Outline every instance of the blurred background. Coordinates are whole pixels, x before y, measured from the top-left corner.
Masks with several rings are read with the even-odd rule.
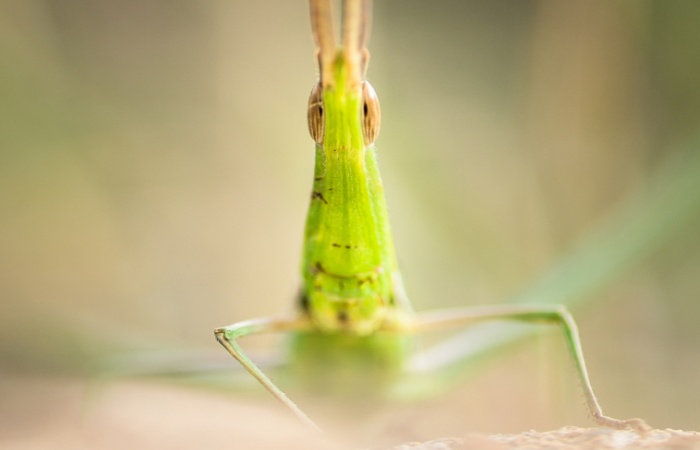
[[[248,318],[290,312],[297,285],[302,232],[312,178],[313,145],[306,128],[306,101],[317,75],[305,1],[226,2],[69,0],[60,2],[0,0],[0,448],[187,448],[235,443],[245,448],[305,439],[294,420],[263,392],[256,396],[201,383],[176,383],[164,378],[121,377],[96,382],[105,366],[125,373],[151,370],[160,361],[179,361],[193,371],[236,366],[213,339],[212,328]],[[382,100],[383,128],[377,144],[399,259],[409,295],[417,310],[542,298],[571,303],[580,328],[593,383],[607,414],[623,418],[640,416],[658,428],[697,429],[700,422],[700,174],[698,133],[700,126],[700,3],[689,1],[554,1],[376,0],[370,47],[372,58],[368,75]],[[391,435],[394,442],[479,431],[500,433],[590,424],[564,345],[556,333],[544,333],[474,371],[448,395],[402,409],[375,435]],[[281,352],[279,341],[252,338],[244,345],[263,357]]]

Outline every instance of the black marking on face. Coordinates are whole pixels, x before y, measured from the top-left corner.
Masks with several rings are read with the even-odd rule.
[[[338,322],[344,325],[348,323],[349,318],[346,311],[344,310],[339,310],[337,316]]]
[[[309,310],[309,300],[307,295],[303,292],[299,292],[298,297],[298,303],[302,311],[303,311],[308,314]]]
[[[322,201],[324,204],[328,204],[327,200],[324,197],[322,193],[317,191],[313,191],[311,196],[312,200],[314,199],[318,199]]]
[[[337,243],[332,243],[332,245],[331,243],[332,247],[339,248],[341,247],[341,245]]]

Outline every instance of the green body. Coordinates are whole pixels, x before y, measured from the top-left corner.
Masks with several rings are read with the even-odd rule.
[[[314,179],[306,225],[302,263],[301,310],[313,324],[313,330],[294,333],[292,341],[292,365],[298,387],[310,389],[314,394],[346,395],[348,399],[357,398],[368,407],[383,397],[385,386],[393,381],[400,370],[410,347],[406,334],[394,332],[410,309],[404,300],[389,223],[385,199],[374,146],[367,138],[363,122],[371,112],[367,101],[377,102],[376,97],[368,98],[366,81],[352,83],[353,73],[346,61],[346,52],[338,49],[332,67],[332,83],[319,83],[313,92],[310,104],[316,101],[320,109],[314,111],[323,122],[323,135],[316,138]]]
[[[386,326],[397,318],[397,294],[401,289],[382,185],[373,144],[365,145],[362,124],[364,105],[362,85],[349,83],[343,52],[339,50],[334,65],[334,82],[322,91],[323,117],[325,121],[325,132],[321,143],[317,143],[313,190],[306,225],[302,270],[301,304],[305,312],[321,332],[335,332],[368,335]]]
[[[349,406],[353,404],[355,410],[360,404],[364,408],[371,409],[391,398],[390,388],[399,378],[403,371],[403,365],[412,348],[412,340],[404,334],[396,333],[376,333],[370,336],[359,336],[348,333],[330,333],[318,331],[293,333],[291,344],[291,356],[287,370],[284,375],[296,392],[309,394],[317,401],[327,398],[332,403],[339,398],[343,399],[342,403]]]

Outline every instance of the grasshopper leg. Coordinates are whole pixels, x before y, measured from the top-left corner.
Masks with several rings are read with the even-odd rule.
[[[470,308],[462,308],[429,312],[418,315],[413,323],[406,328],[413,332],[421,332],[436,329],[462,326],[478,322],[501,320],[512,320],[526,322],[540,322],[556,324],[561,326],[568,347],[584,394],[586,403],[593,418],[599,425],[619,429],[632,429],[642,431],[648,430],[649,426],[641,419],[620,420],[605,415],[594,393],[586,366],[577,326],[572,316],[564,306],[549,306],[502,305]]]
[[[228,326],[217,328],[214,332],[217,341],[258,381],[276,398],[292,411],[298,418],[310,428],[320,432],[320,429],[282,390],[278,388],[262,370],[254,364],[237,343],[238,338],[254,334],[275,332],[298,331],[308,328],[308,321],[298,318],[260,318],[239,322]]]

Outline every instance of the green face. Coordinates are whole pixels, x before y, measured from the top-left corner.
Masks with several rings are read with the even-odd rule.
[[[309,128],[317,146],[314,184],[307,223],[302,273],[304,283],[302,288],[304,309],[320,330],[330,332],[346,332],[361,335],[369,334],[382,326],[393,303],[392,277],[395,265],[382,187],[378,172],[373,144],[379,130],[379,109],[377,97],[369,82],[360,79],[358,71],[351,70],[353,66],[346,63],[346,51],[337,51],[334,62],[331,82],[319,82],[312,92],[309,102]]]

